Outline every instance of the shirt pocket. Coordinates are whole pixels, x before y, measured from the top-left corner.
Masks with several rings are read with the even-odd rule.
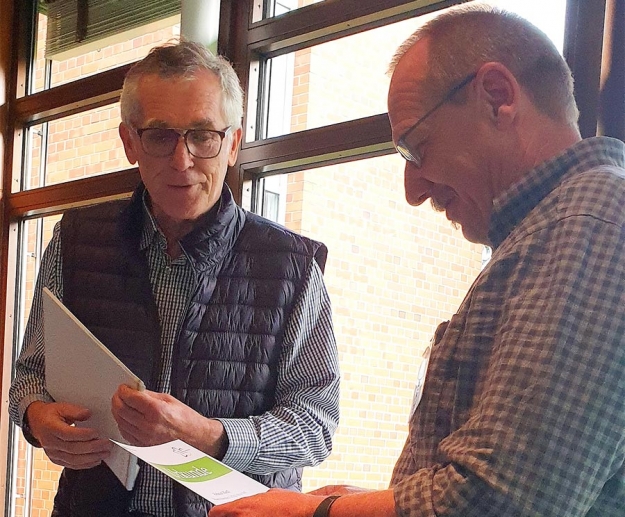
[[[438,442],[445,436],[449,428],[450,411],[453,401],[453,394],[455,390],[455,379],[449,375],[450,361],[463,325],[463,319],[458,315],[454,315],[450,321],[441,323],[437,329],[431,342],[429,362],[425,375],[422,395],[415,392],[414,409],[411,413],[410,426],[410,439],[415,460],[418,465],[429,464],[433,460]]]

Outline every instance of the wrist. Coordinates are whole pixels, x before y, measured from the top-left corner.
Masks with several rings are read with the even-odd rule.
[[[41,447],[41,444],[38,439],[34,434],[30,423],[28,414],[31,409],[37,404],[44,403],[39,401],[35,401],[29,405],[24,413],[21,427],[23,436],[26,440],[30,444],[35,447]]]
[[[188,442],[217,460],[222,460],[227,452],[229,443],[228,437],[224,427],[220,421],[215,419],[205,418],[204,427],[198,429],[198,432],[194,435],[193,439],[197,445],[192,441]]]
[[[316,509],[312,517],[329,517],[330,508],[334,503],[340,496],[338,495],[331,495],[322,500]]]

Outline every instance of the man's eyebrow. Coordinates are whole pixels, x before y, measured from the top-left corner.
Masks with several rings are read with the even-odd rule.
[[[212,119],[202,119],[204,120],[200,120],[193,122],[190,126],[190,128],[199,129],[213,129],[216,127]]]
[[[171,126],[166,122],[162,120],[156,119],[152,119],[154,120],[148,120],[145,125],[144,127],[147,128],[167,128]]]
[[[176,128],[179,129],[213,129],[216,127],[211,119],[201,119],[193,122],[185,128]],[[149,128],[170,128],[175,127],[167,122],[159,119],[155,119],[151,120],[148,120],[144,127]]]

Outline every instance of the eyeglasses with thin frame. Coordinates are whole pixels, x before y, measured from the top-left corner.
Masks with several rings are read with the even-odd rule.
[[[422,163],[422,155],[411,150],[406,140],[408,136],[430,116],[443,105],[453,98],[453,96],[472,81],[477,76],[477,72],[473,72],[467,76],[459,83],[448,91],[448,93],[435,105],[420,118],[409,128],[408,128],[398,140],[396,145],[396,149],[403,158],[414,165],[415,167],[420,168]]]
[[[232,126],[229,126],[222,131],[206,129],[185,129],[152,127],[135,129],[135,131],[139,137],[143,150],[147,154],[154,157],[166,157],[170,156],[174,153],[180,139],[183,138],[186,147],[189,153],[196,158],[205,159],[215,158],[219,154],[225,137],[231,132]]]

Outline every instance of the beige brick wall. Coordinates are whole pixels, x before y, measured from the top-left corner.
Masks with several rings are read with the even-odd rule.
[[[429,342],[437,324],[452,315],[480,269],[482,248],[465,241],[459,231],[453,229],[442,214],[437,214],[427,205],[415,209],[405,202],[403,188],[403,162],[395,155],[291,174],[288,179],[286,225],[326,244],[330,250],[325,277],[333,303],[334,321],[342,371],[341,420],[332,455],[320,466],[305,470],[304,490],[313,489],[326,484],[345,483],[372,488],[385,488],[388,484],[394,463],[406,438],[408,415],[422,352]],[[292,126],[292,131],[318,127],[359,117],[385,112],[388,83],[386,68],[394,50],[417,26],[416,19],[322,45],[296,53]]]
[[[396,157],[383,157],[300,173],[303,178],[295,183],[301,190],[302,204],[300,230],[303,234],[324,241],[330,250],[325,276],[333,305],[333,314],[343,379],[341,393],[341,420],[332,456],[319,467],[306,469],[305,489],[343,482],[374,488],[382,488],[388,485],[393,464],[406,437],[408,414],[422,354],[439,322],[450,317],[480,269],[481,247],[467,243],[442,215],[434,212],[429,206],[412,208],[403,200],[402,181],[402,162]]]

